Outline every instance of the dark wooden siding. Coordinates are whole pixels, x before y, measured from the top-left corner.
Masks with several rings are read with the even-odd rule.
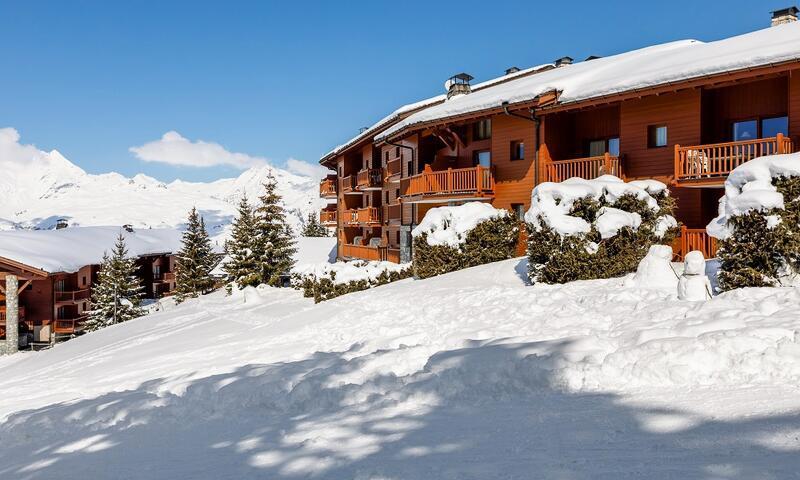
[[[520,203],[527,209],[530,203],[530,195],[534,185],[534,122],[503,115],[493,117],[493,127],[491,143],[492,157],[492,163],[494,168],[496,188],[493,204],[496,208],[511,209],[511,204]],[[521,160],[511,160],[511,150],[512,142],[523,141],[525,158]]]

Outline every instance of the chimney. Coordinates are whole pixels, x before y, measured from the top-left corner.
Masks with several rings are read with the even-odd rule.
[[[787,23],[796,22],[797,20],[797,15],[800,11],[796,6],[792,6],[787,8],[782,9],[771,12],[772,14],[771,22],[771,26],[775,26]]]
[[[555,61],[554,63],[556,67],[560,67],[572,64],[574,59],[568,56],[564,56],[556,60]]]
[[[445,83],[445,87],[447,91],[447,100],[455,96],[463,94],[468,94],[471,92],[470,81],[474,78],[470,75],[465,73],[460,73],[449,78]]]
[[[67,219],[58,219],[56,225],[56,230],[58,230],[68,228],[68,223]]]
[[[520,68],[516,67],[517,66],[513,66],[505,70],[505,75],[509,75],[520,71]]]
[[[130,224],[126,224],[122,227],[126,232],[131,233],[135,232],[134,231],[133,226]]]

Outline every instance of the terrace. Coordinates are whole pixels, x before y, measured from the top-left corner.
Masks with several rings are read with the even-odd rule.
[[[403,203],[435,203],[456,200],[480,200],[494,197],[495,189],[495,182],[492,168],[479,165],[474,167],[434,171],[427,167],[424,173],[401,179],[400,184],[401,195]]]

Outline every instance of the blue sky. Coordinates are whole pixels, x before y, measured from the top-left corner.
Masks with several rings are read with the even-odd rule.
[[[450,75],[464,70],[480,81],[500,75],[507,66],[530,66],[568,55],[580,60],[589,55],[607,55],[656,43],[684,38],[712,40],[769,26],[769,11],[790,5],[792,1],[686,1],[652,2],[630,1],[459,1],[237,2],[170,1],[0,1],[0,126],[18,129],[22,143],[31,143],[46,151],[55,148],[90,173],[116,171],[130,176],[141,171],[160,179],[208,180],[237,174],[251,156],[281,165],[290,157],[314,163],[324,153],[399,106],[443,91],[443,81]],[[242,162],[233,157],[227,166],[194,167],[142,161],[129,149],[154,142],[174,130],[189,144],[199,140],[218,143],[228,151],[246,154]]]

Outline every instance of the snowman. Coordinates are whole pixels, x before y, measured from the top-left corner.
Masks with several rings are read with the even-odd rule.
[[[691,251],[685,256],[684,269],[678,284],[678,298],[682,300],[697,301],[707,300],[711,298],[711,284],[708,278],[705,274],[705,259],[703,253],[699,251]]]

